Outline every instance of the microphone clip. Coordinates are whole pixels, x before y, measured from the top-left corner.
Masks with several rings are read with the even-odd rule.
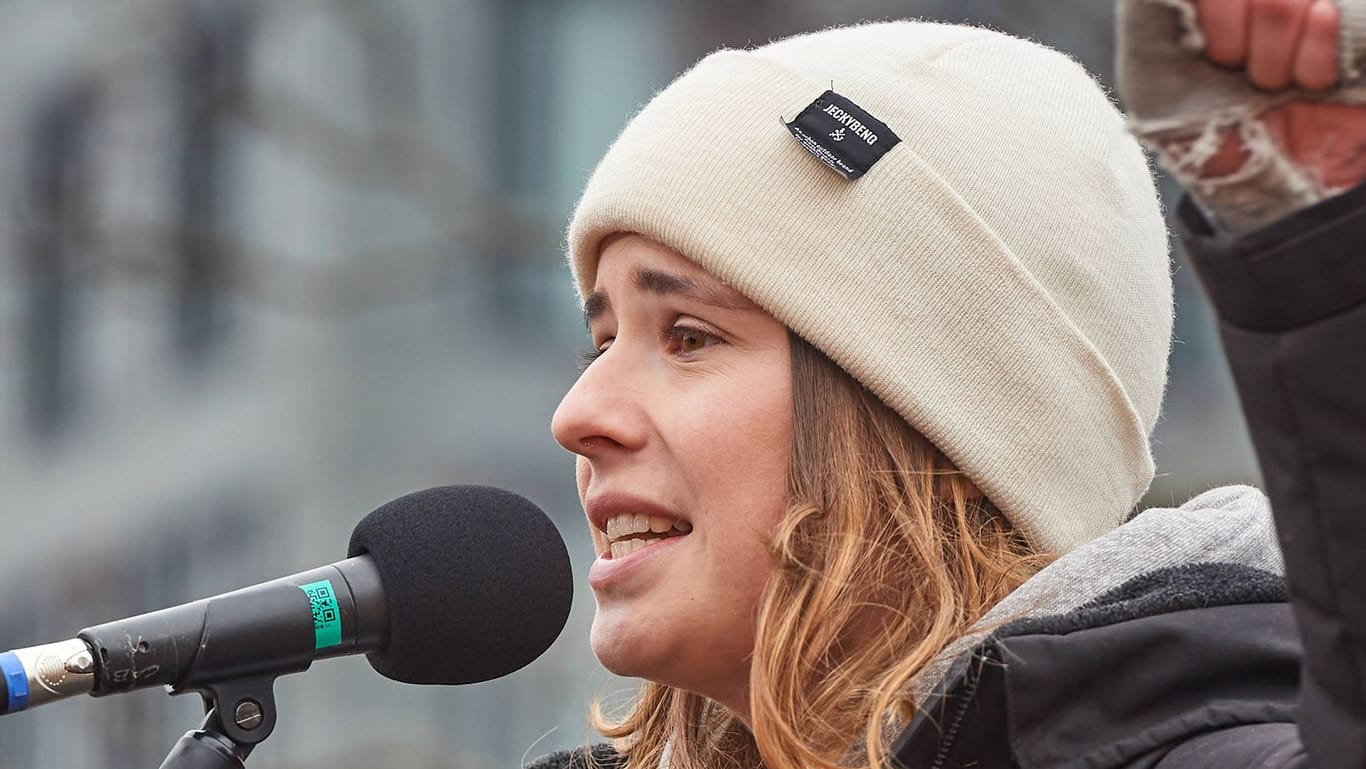
[[[198,728],[187,732],[175,744],[159,769],[240,769],[253,748],[268,737],[274,729],[277,711],[273,690],[276,675],[250,677],[206,684],[198,690],[204,702],[205,716]]]

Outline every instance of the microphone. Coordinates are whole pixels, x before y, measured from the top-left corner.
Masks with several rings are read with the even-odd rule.
[[[159,685],[174,693],[204,689],[220,683],[306,671],[314,659],[364,653],[375,670],[388,678],[414,684],[465,684],[493,679],[520,669],[543,653],[562,631],[572,600],[572,579],[567,550],[555,526],[534,504],[509,491],[483,486],[446,486],[413,493],[389,502],[366,516],[353,530],[345,560],[225,594],[84,629],[74,639],[0,653],[0,715],[80,694],[103,696]]]

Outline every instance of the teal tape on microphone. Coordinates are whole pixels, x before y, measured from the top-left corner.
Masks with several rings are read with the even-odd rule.
[[[321,649],[340,644],[342,639],[342,629],[341,618],[335,592],[329,579],[299,586],[309,597],[312,608],[315,636],[315,649]]]

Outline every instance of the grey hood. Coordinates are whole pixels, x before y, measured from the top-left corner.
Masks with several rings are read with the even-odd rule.
[[[1285,574],[1268,498],[1259,490],[1250,486],[1236,485],[1211,489],[1174,508],[1153,508],[1143,511],[1123,525],[1059,558],[1002,600],[979,621],[976,631],[957,640],[917,677],[916,700],[922,700],[947,672],[953,660],[983,640],[992,630],[1019,619],[1066,614],[1138,576],[1164,568],[1199,563],[1224,563],[1248,566],[1279,575]]]

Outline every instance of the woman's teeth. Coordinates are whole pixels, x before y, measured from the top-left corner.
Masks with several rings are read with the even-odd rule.
[[[653,544],[665,538],[690,532],[693,526],[685,521],[639,514],[624,514],[610,517],[607,522],[607,535],[610,542],[610,557],[615,558],[623,557]]]
[[[649,540],[636,538],[623,541],[610,543],[610,553],[612,558],[620,558],[635,552],[648,546],[659,540],[651,539]]]

